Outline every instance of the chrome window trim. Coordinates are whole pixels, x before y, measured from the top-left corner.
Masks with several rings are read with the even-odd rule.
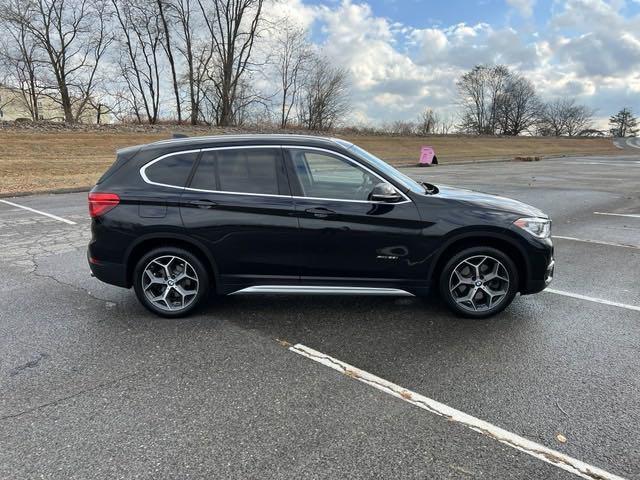
[[[193,150],[184,150],[176,152],[169,153],[161,156],[147,163],[140,168],[139,172],[143,180],[144,181],[149,184],[182,190],[185,190],[185,187],[181,187],[176,185],[172,185],[151,181],[146,174],[146,170],[153,165],[158,162],[166,158],[177,155],[184,154],[195,153],[199,153],[202,149],[197,149]]]
[[[344,159],[348,162],[362,168],[382,181],[388,183],[390,182],[378,174],[354,159],[335,151],[320,147],[313,147],[301,145],[242,145],[240,146],[226,146],[177,151],[163,155],[149,162],[141,167],[139,171],[141,177],[145,183],[185,191],[190,191],[206,193],[269,197],[316,200],[339,202],[376,204],[397,205],[407,203],[411,203],[411,200],[401,191],[395,187],[405,200],[392,203],[376,201],[339,199],[288,195],[267,194],[243,192],[200,189],[160,183],[150,180],[146,174],[146,169],[150,167],[154,164],[166,158],[176,155],[209,151],[243,149],[263,149],[267,148],[284,149],[296,149],[322,151],[335,155]]]

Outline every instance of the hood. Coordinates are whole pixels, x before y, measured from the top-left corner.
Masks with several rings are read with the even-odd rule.
[[[445,185],[437,185],[438,193],[435,195],[442,198],[455,200],[470,206],[480,206],[486,208],[514,213],[523,217],[533,217],[548,218],[548,215],[537,208],[519,201],[501,196],[483,193],[470,190],[452,187]]]

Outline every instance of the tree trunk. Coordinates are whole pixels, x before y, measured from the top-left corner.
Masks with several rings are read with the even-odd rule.
[[[165,48],[170,66],[171,70],[173,86],[176,104],[178,123],[182,123],[182,117],[179,90],[176,71],[175,62],[173,55],[168,24],[165,16],[163,4],[163,0],[157,0],[160,15],[165,35]]]

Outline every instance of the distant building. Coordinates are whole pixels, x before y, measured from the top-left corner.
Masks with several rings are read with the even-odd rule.
[[[14,121],[18,119],[25,119],[32,120],[32,113],[24,94],[20,89],[0,84],[0,121]],[[38,116],[37,120],[55,121],[64,122],[64,115],[61,106],[50,98],[44,95],[40,95],[37,106]],[[88,104],[80,119],[81,123],[93,124],[97,122],[98,113],[97,109]],[[100,123],[110,123],[111,117],[105,112],[106,108],[101,111]]]

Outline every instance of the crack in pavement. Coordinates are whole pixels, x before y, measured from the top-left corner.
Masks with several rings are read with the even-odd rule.
[[[11,414],[0,417],[0,421],[16,418],[21,416],[50,406],[54,406],[67,400],[75,398],[91,392],[105,388],[108,389],[114,386],[121,381],[138,376],[140,373],[134,373],[126,375],[85,388],[70,394],[36,406],[24,410],[14,414]]]
[[[74,289],[74,290],[83,292],[96,301],[113,303],[117,306],[119,302],[113,300],[100,297],[92,293],[84,287],[65,282],[52,275],[39,272],[40,266],[36,258],[37,254],[32,252],[31,249],[26,252],[32,265],[32,269],[29,273],[41,278],[49,279],[62,286]],[[39,249],[43,250],[47,253],[47,249]]]
[[[17,366],[12,369],[9,373],[10,376],[15,376],[27,369],[34,368],[38,366],[41,361],[49,357],[49,354],[41,352],[38,352],[36,358],[31,359],[23,364]]]

